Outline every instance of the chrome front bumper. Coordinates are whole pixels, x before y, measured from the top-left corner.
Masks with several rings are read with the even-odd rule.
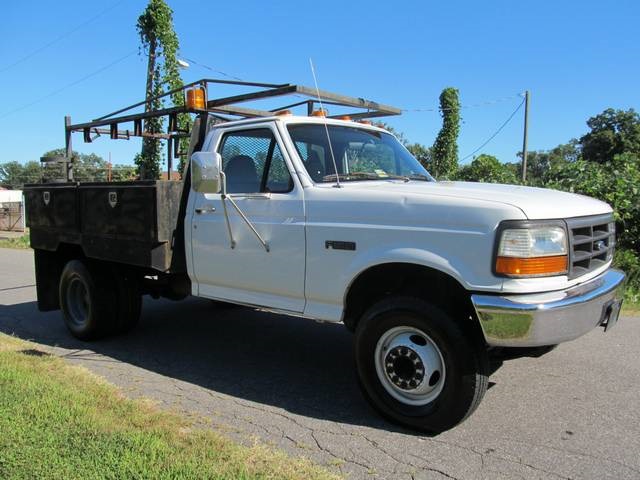
[[[490,346],[521,347],[552,345],[578,338],[598,326],[606,326],[608,321],[615,322],[620,304],[625,275],[622,271],[610,269],[597,277],[587,282],[562,291],[532,294],[497,295],[475,294],[471,296],[486,342]]]

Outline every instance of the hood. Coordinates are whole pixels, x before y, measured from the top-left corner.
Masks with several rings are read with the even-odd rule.
[[[363,188],[390,191],[394,193],[424,195],[439,197],[460,198],[468,200],[479,200],[506,204],[520,209],[528,219],[557,219],[611,213],[613,209],[606,203],[586,196],[548,189],[522,186],[468,182],[431,182],[413,181],[407,182],[397,181],[377,182],[345,182],[341,184],[347,188]]]

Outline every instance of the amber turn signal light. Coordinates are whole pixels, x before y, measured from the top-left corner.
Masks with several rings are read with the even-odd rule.
[[[514,276],[558,275],[567,273],[568,262],[566,254],[557,256],[535,257],[528,258],[510,257],[498,256],[495,264],[496,273],[505,275]]]
[[[186,104],[187,108],[198,109],[206,109],[206,93],[204,87],[194,87],[186,90]]]

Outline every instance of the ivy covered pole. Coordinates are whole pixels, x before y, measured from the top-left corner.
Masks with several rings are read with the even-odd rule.
[[[440,100],[440,111],[443,118],[443,125],[436,139],[432,148],[432,163],[433,173],[436,178],[442,177],[446,178],[454,175],[458,168],[458,148],[457,143],[460,126],[460,110],[459,93],[457,89],[449,87],[441,91]]]
[[[157,110],[163,107],[165,100],[156,98],[163,93],[165,84],[169,90],[182,87],[183,83],[180,76],[177,55],[179,44],[178,38],[173,28],[173,12],[164,0],[149,0],[148,5],[138,19],[136,27],[140,37],[142,46],[148,55],[147,75],[145,97],[145,111]],[[146,179],[157,179],[160,173],[161,147],[159,139],[146,136],[143,140],[142,151],[135,159],[140,177]],[[144,132],[148,134],[162,133],[163,118],[152,118],[144,121]],[[178,118],[178,129],[182,131],[189,131],[191,120],[189,114],[181,114]],[[171,95],[173,104],[177,106],[183,104],[184,100],[182,92],[178,91]]]

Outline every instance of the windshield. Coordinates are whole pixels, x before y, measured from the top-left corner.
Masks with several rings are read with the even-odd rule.
[[[391,134],[365,129],[346,126],[327,125],[331,146],[330,150],[325,124],[289,124],[288,131],[308,173],[315,182],[326,183],[335,182],[337,177],[342,181],[383,180],[393,179],[435,181],[424,168]],[[337,169],[337,176],[331,156],[332,149]]]

